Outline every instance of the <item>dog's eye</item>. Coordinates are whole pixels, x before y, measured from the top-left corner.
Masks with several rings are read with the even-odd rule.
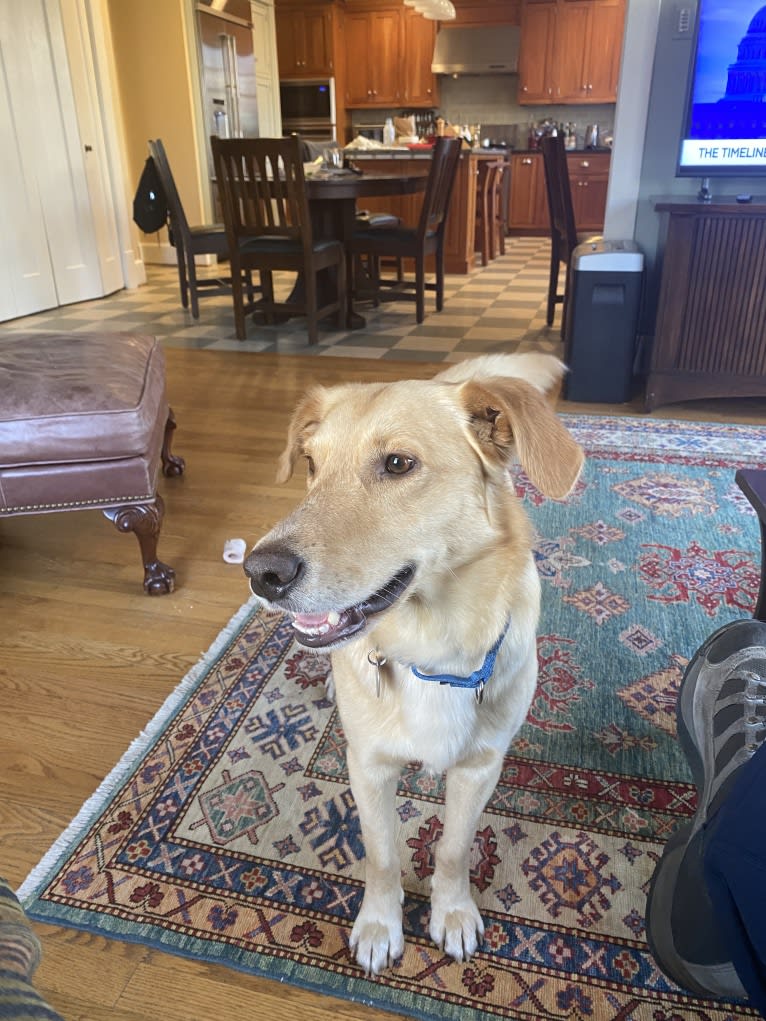
[[[387,456],[384,463],[385,473],[393,475],[402,475],[407,473],[415,466],[415,459],[404,454],[392,453]]]
[[[313,477],[315,473],[315,466],[312,457],[306,455],[307,473],[309,477]]]

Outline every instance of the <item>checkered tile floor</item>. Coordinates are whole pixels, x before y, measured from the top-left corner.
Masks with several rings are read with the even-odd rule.
[[[74,332],[108,328],[120,331],[140,330],[158,336],[166,346],[325,356],[349,356],[398,360],[451,362],[476,353],[539,350],[562,354],[559,327],[560,305],[552,329],[544,324],[549,262],[549,241],[538,238],[508,238],[505,255],[466,276],[451,275],[447,277],[443,312],[435,313],[433,291],[426,294],[426,321],[416,325],[414,302],[388,302],[375,308],[368,302],[357,306],[368,322],[364,329],[337,332],[328,320],[320,331],[319,344],[308,346],[304,319],[299,317],[277,326],[259,326],[248,320],[246,341],[238,341],[234,333],[232,303],[228,296],[201,298],[199,321],[181,307],[175,267],[147,266],[147,284],[133,291],[124,290],[106,298],[63,307],[6,323],[6,329]],[[292,277],[285,274],[277,285],[278,296],[292,285]]]

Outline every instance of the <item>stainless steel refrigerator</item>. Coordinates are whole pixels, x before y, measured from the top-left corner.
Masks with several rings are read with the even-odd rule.
[[[259,136],[256,85],[256,71],[249,0],[200,0],[197,4],[197,18],[203,105],[208,162],[211,179],[214,175],[209,136],[232,137],[255,137]]]

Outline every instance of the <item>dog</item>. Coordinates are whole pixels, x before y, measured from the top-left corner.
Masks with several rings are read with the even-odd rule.
[[[525,718],[536,688],[540,585],[532,554],[532,529],[511,484],[508,466],[516,457],[532,483],[546,496],[564,499],[578,479],[585,455],[553,410],[566,366],[550,354],[488,355],[457,364],[428,380],[342,385],[311,390],[294,410],[276,481],[287,482],[301,458],[307,469],[307,495],[291,514],[257,542],[243,564],[252,591],[268,609],[290,613],[297,642],[310,648],[331,651],[335,695],[347,743],[348,770],[365,846],[365,891],[349,944],[367,974],[378,974],[403,953],[401,868],[395,840],[395,797],[401,766],[414,760],[447,777],[444,830],[436,851],[431,891],[430,937],[458,962],[471,956],[482,941],[483,923],[469,890],[469,858],[479,818],[497,782],[507,748]]]

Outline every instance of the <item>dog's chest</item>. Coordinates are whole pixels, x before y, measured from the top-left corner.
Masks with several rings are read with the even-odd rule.
[[[380,756],[403,764],[412,761],[422,762],[425,769],[440,773],[487,743],[480,710],[473,692],[416,679],[407,668],[389,667],[381,672],[380,693],[377,697],[366,688],[350,692],[339,677],[338,698],[342,721],[349,741],[372,757]]]

